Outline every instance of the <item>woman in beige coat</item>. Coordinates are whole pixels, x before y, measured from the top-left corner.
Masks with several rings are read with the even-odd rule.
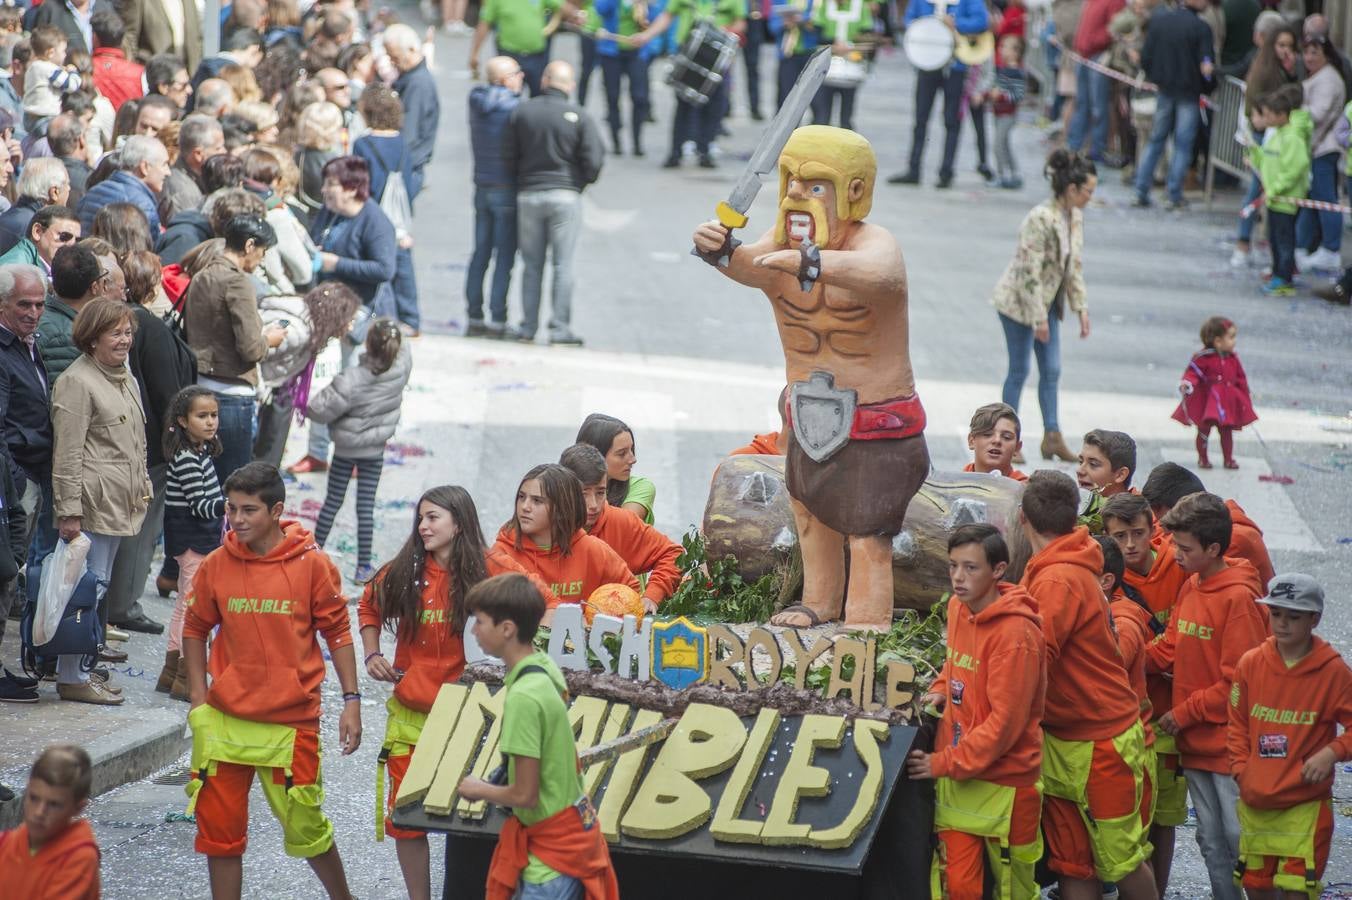
[[[1053,197],[1031,210],[1022,222],[1016,254],[997,284],[992,299],[1004,332],[1008,354],[1008,368],[1003,387],[1003,400],[1017,411],[1023,386],[1029,372],[1029,354],[1035,355],[1039,373],[1038,395],[1044,430],[1041,451],[1044,459],[1058,458],[1071,462],[1077,461],[1061,435],[1057,409],[1057,386],[1061,369],[1059,331],[1066,309],[1078,314],[1081,338],[1089,337],[1090,327],[1082,265],[1083,211],[1098,184],[1094,163],[1080,154],[1058,149],[1049,156],[1044,173],[1051,183]]]
[[[119,541],[139,532],[153,492],[147,472],[145,417],[137,384],[126,365],[136,326],[132,308],[123,302],[102,298],[90,301],[80,311],[72,325],[72,341],[82,354],[54,384],[52,399],[54,446],[52,479],[55,511],[60,538],[68,542],[83,532],[90,542],[87,566],[101,581],[109,581]],[[107,705],[122,703],[121,689],[80,672],[79,656],[61,656],[58,661],[58,695],[63,699]],[[106,609],[100,603],[100,615],[106,623]]]

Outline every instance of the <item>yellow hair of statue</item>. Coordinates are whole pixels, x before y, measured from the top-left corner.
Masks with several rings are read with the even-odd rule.
[[[808,125],[794,130],[781,153],[779,160],[779,197],[782,202],[786,195],[790,176],[803,180],[830,180],[835,188],[837,218],[850,221],[862,221],[870,211],[877,170],[876,158],[870,143],[856,132],[832,126]],[[855,179],[863,182],[863,190],[859,200],[849,201],[849,186]]]

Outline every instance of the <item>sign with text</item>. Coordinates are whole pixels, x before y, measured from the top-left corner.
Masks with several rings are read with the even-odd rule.
[[[603,756],[584,770],[584,784],[597,809],[603,831],[614,851],[691,857],[859,873],[917,730],[872,719],[815,714],[785,716],[770,707],[745,718],[718,705],[690,704],[663,739],[611,756]],[[465,774],[484,777],[502,762],[498,742],[505,691],[482,683],[443,686],[418,743],[398,796],[393,821],[399,826],[475,837],[497,834],[506,812],[457,797],[456,790]],[[571,700],[570,717],[580,752],[662,723],[662,714],[597,697],[580,696]]]

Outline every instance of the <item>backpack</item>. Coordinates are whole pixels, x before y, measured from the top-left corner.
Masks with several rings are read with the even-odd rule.
[[[403,171],[407,150],[405,145],[397,167],[389,167],[372,146],[372,152],[386,168],[388,173],[386,182],[379,201],[379,206],[393,226],[398,237],[410,234],[413,223],[413,216],[411,201],[403,175]]]
[[[98,652],[104,641],[104,626],[97,609],[109,585],[87,569],[78,582],[67,604],[55,633],[46,645],[33,645],[33,626],[43,565],[49,558],[28,566],[25,579],[26,595],[20,626],[21,644],[21,663],[24,670],[35,675],[53,671],[57,655],[81,655],[81,669],[89,672],[97,663]]]

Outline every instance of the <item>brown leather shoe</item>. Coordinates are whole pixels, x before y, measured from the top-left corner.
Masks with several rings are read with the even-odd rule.
[[[1316,287],[1311,291],[1315,296],[1333,303],[1346,306],[1352,304],[1352,295],[1342,287],[1341,282],[1334,282]]]
[[[128,654],[123,651],[111,649],[106,646],[99,651],[98,658],[100,662],[122,663],[128,661]]]
[[[102,683],[93,680],[78,684],[58,684],[58,696],[63,700],[100,705],[119,705],[124,702],[124,698],[111,692]]]
[[[1060,431],[1049,431],[1044,434],[1041,444],[1041,454],[1044,460],[1050,460],[1054,458],[1067,462],[1078,462],[1078,457],[1069,450]]]
[[[156,588],[160,597],[167,598],[177,590],[177,580],[157,575],[156,580]]]
[[[322,473],[328,471],[329,467],[327,462],[307,454],[294,464],[288,467],[286,471],[291,474],[297,475],[302,474]]]
[[[158,677],[154,690],[159,693],[169,693],[173,685],[180,663],[180,651],[167,651],[163,667]]]

